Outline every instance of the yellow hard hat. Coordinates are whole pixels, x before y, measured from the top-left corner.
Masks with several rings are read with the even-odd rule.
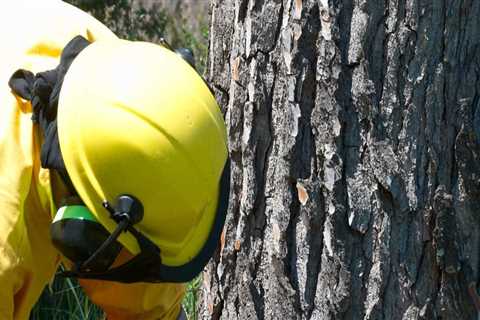
[[[221,112],[207,85],[192,67],[173,52],[155,44],[114,39],[95,42],[84,49],[73,62],[65,77],[60,94],[57,121],[60,147],[67,171],[78,194],[97,220],[111,233],[117,226],[101,203],[105,201],[113,202],[120,194],[131,194],[141,201],[144,211],[143,219],[134,227],[159,247],[163,264],[167,266],[180,266],[189,262],[199,254],[207,240],[214,224],[219,195],[219,183],[227,157],[226,130]],[[118,239],[133,255],[140,251],[136,238],[129,232],[122,234]]]

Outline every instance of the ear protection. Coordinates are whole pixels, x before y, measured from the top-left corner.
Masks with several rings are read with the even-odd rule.
[[[85,205],[66,205],[59,209],[51,225],[51,235],[53,244],[60,252],[74,263],[73,269],[62,273],[63,276],[72,277],[100,279],[124,282],[137,282],[149,276],[149,270],[153,270],[155,281],[163,281],[156,270],[161,266],[160,249],[132,226],[141,221],[143,217],[143,207],[140,201],[133,196],[124,194],[117,197],[117,202],[114,208],[106,199],[103,203],[104,208],[110,213],[110,217],[117,223],[116,229],[110,234],[98,221]],[[123,232],[128,230],[137,240],[142,251],[127,262],[117,267],[110,268],[123,246],[117,241],[118,236]]]
[[[98,222],[94,216],[86,206],[78,203],[80,199],[76,197],[68,199],[70,203],[77,202],[77,204],[67,204],[59,209],[51,225],[51,235],[53,244],[60,252],[74,263],[77,270],[82,270],[90,272],[101,272],[106,270],[110,267],[121,250],[122,246],[116,239],[122,231],[124,231],[130,226],[139,222],[143,217],[143,207],[139,200],[129,195],[120,195],[117,200],[117,209],[112,208],[108,202],[104,201],[104,206],[110,213],[112,218],[118,223],[117,230],[111,234]]]
[[[51,225],[50,230],[52,241],[55,247],[69,259],[78,265],[85,261],[94,254],[97,249],[103,244],[110,234],[95,218],[88,208],[83,205],[75,204],[77,205],[65,205],[58,210]],[[108,269],[120,251],[122,247],[119,242],[115,241],[109,244],[104,250],[103,254],[89,264],[92,271],[100,272]]]

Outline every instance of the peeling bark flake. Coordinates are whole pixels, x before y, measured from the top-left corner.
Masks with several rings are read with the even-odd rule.
[[[233,61],[232,68],[232,78],[234,81],[238,81],[239,79],[239,74],[240,60],[241,62],[240,57],[236,57]]]
[[[297,20],[301,19],[302,11],[302,1],[304,0],[295,0],[295,6],[294,15],[294,19],[298,19]]]
[[[299,202],[303,205],[304,205],[307,203],[308,199],[309,198],[308,193],[304,186],[299,182],[298,181],[296,185]]]

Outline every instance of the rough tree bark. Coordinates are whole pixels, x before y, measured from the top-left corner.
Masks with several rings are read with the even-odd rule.
[[[204,274],[202,319],[474,319],[476,312],[469,290],[474,288],[479,276],[480,178],[480,79],[480,1],[472,0],[235,0],[213,0],[211,6],[210,53],[207,76],[226,115],[232,165],[232,191],[223,244]]]

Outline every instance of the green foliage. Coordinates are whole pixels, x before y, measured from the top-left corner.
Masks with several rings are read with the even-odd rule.
[[[122,38],[130,40],[141,40],[145,41],[158,42],[163,35],[168,22],[167,14],[155,4],[148,8],[135,1],[127,0],[111,1],[71,0],[70,3],[90,13],[112,30],[116,34]]]
[[[169,19],[170,23],[169,33],[171,45],[176,48],[183,47],[191,49],[194,54],[196,61],[196,67],[199,73],[203,74],[205,70],[208,51],[208,42],[209,30],[208,25],[206,22],[200,25],[200,29],[199,36],[195,36],[184,19],[180,20],[174,20],[170,17]]]
[[[200,288],[201,284],[201,276],[199,276],[187,284],[186,293],[182,304],[185,311],[189,320],[196,320],[198,317],[197,312],[198,292]]]
[[[180,18],[176,19],[168,14],[155,2],[146,7],[141,2],[132,0],[105,1],[85,0],[69,0],[68,2],[90,13],[114,32],[118,36],[123,39],[147,41],[159,43],[161,38],[167,39],[173,48],[187,47],[191,49],[195,55],[197,70],[202,74],[205,68],[208,48],[208,25],[205,21],[200,23],[200,28],[199,32],[193,32],[188,21],[184,18]],[[194,34],[200,34],[196,37]]]

